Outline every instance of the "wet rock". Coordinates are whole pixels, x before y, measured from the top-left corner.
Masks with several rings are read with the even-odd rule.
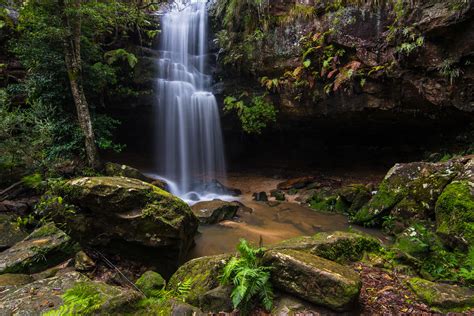
[[[95,268],[96,264],[84,251],[80,251],[76,254],[74,262],[74,267],[77,271],[84,272],[91,271]]]
[[[124,177],[136,179],[152,184],[164,190],[169,191],[168,186],[165,181],[149,177],[140,172],[139,170],[132,167],[126,165],[109,162],[105,163],[105,175],[112,177]]]
[[[270,315],[280,316],[297,315],[324,315],[328,316],[337,315],[341,315],[340,313],[336,313],[320,306],[317,306],[306,301],[293,296],[288,294],[277,294],[274,300],[273,308]]]
[[[465,160],[459,159],[454,159],[448,162],[438,163],[418,162],[403,164],[397,164],[391,168],[380,185],[377,192],[366,205],[363,206],[355,215],[353,220],[357,223],[374,224],[380,223],[383,217],[391,214],[395,216],[398,220],[407,222],[406,227],[414,219],[425,219],[433,217],[436,201],[443,190],[463,169]],[[394,208],[396,212],[392,214]],[[397,207],[398,203],[402,204]]]
[[[316,181],[316,178],[311,176],[305,176],[307,177],[302,177],[290,179],[286,181],[282,182],[277,185],[277,188],[280,190],[301,189],[304,188],[312,183]]]
[[[98,306],[96,313],[101,314],[110,314],[116,312],[138,300],[141,297],[139,293],[128,289],[112,286],[99,282],[93,282],[83,275],[74,271],[66,271],[53,277],[36,281],[10,292],[0,299],[0,314],[5,315],[40,315],[47,311],[59,309],[63,304],[62,295],[69,290],[75,293],[88,293]]]
[[[238,196],[242,194],[241,190],[235,188],[231,188],[224,185],[216,179],[212,179],[214,180],[197,183],[194,185],[199,188],[198,191],[207,192],[212,192],[218,194],[225,195]]]
[[[100,248],[103,252],[123,255],[138,260],[152,261],[160,265],[164,273],[175,269],[177,264],[185,258],[194,241],[194,236],[197,230],[198,221],[187,204],[171,194],[152,185],[136,179],[121,177],[87,177],[67,181],[55,193],[65,201],[52,209],[46,209],[54,220],[66,224],[72,235],[85,245]],[[70,212],[64,205],[73,206],[74,212]]]
[[[200,301],[199,305],[203,311],[216,313],[221,312],[233,312],[233,305],[231,297],[232,287],[230,286],[220,286],[207,292],[200,297]]]
[[[193,205],[191,208],[193,212],[202,224],[214,224],[224,220],[229,220],[235,217],[236,214],[240,207],[239,203],[233,202],[228,202],[215,199],[217,200],[200,202]]]
[[[381,246],[379,241],[372,237],[359,233],[354,233],[338,231],[333,232],[322,232],[312,236],[304,236],[292,238],[281,242],[270,247],[270,249],[290,249],[302,251],[330,260],[336,261],[341,263],[351,261],[357,261],[361,260],[366,252],[378,251]]]
[[[272,190],[271,192],[270,190],[270,195],[276,199],[278,201],[285,201],[285,193],[281,190]]]
[[[5,214],[0,214],[0,252],[12,246],[16,243],[24,239],[28,234],[19,228],[17,224],[13,222],[13,217]]]
[[[152,297],[159,296],[160,291],[165,287],[166,283],[165,279],[158,273],[153,271],[146,271],[134,284],[148,297]]]
[[[253,195],[252,195],[255,201],[259,201],[264,202],[268,201],[268,198],[266,192],[256,192],[258,193],[253,193]]]
[[[274,286],[283,291],[297,296],[312,303],[324,306],[337,311],[351,310],[358,298],[361,286],[361,282],[359,276],[349,268],[329,260],[300,251],[287,249],[283,250],[268,250],[264,256],[264,263],[272,267],[271,281]]]
[[[219,279],[223,268],[230,258],[229,254],[222,255],[203,257],[189,261],[180,267],[173,275],[170,279],[167,288],[171,290],[177,290],[179,286],[180,282],[191,281],[191,289],[185,300],[189,303],[200,307],[200,300],[207,292],[220,286]]]
[[[0,253],[0,273],[32,273],[44,270],[59,263],[72,256],[76,250],[76,245],[69,236],[51,223],[37,229],[26,238],[12,247]]]
[[[449,284],[436,283],[426,280],[418,278],[412,278],[407,281],[410,288],[414,291],[417,296],[430,306],[439,308],[444,311],[454,310],[458,311],[474,307],[474,290],[471,289]]]

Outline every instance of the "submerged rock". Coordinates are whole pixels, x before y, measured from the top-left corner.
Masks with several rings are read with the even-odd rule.
[[[375,238],[359,233],[341,232],[343,231],[337,231],[333,232],[325,232],[319,233],[313,236],[304,236],[292,238],[281,242],[271,247],[271,249],[290,249],[303,251],[331,260],[339,262],[356,261],[361,260],[365,252],[370,252],[379,250],[381,246],[379,242]]]
[[[187,204],[171,194],[152,185],[139,180],[122,177],[86,177],[68,181],[54,193],[64,201],[52,209],[45,210],[57,221],[66,224],[72,235],[82,243],[90,246],[97,247],[108,253],[120,254],[138,260],[149,260],[159,263],[166,272],[175,268],[177,264],[185,258],[194,241],[194,236],[197,230],[198,221]]]
[[[439,308],[440,310],[447,311],[451,310],[460,311],[474,307],[474,290],[471,289],[449,284],[436,283],[426,280],[418,278],[412,278],[407,281],[410,288],[414,291],[417,296],[430,306]]]
[[[34,273],[44,270],[57,264],[72,256],[76,250],[76,245],[71,238],[53,224],[50,223],[37,229],[26,238],[12,247],[0,253],[0,273]]]
[[[255,201],[259,201],[264,202],[268,201],[268,197],[266,193],[267,192],[255,192],[257,193],[253,193],[253,195],[252,195]]]
[[[193,212],[202,224],[214,224],[224,220],[229,220],[234,217],[241,206],[239,203],[233,202],[228,202],[215,199],[217,200],[200,202],[193,205],[191,208]]]
[[[170,279],[167,289],[172,290],[177,290],[180,283],[189,282],[191,290],[185,298],[187,302],[193,305],[201,307],[200,305],[202,298],[207,292],[220,286],[219,277],[225,264],[228,262],[231,257],[230,253],[222,255],[203,257],[191,260],[180,267],[173,275]]]
[[[265,253],[264,258],[264,263],[272,267],[271,280],[273,285],[279,289],[288,293],[293,294],[312,303],[324,306],[337,311],[341,311],[350,310],[358,298],[361,287],[361,282],[359,276],[351,269],[337,263],[305,252],[288,249],[281,250],[271,250]]]

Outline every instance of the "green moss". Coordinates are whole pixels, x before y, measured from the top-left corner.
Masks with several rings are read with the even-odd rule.
[[[136,281],[135,285],[148,297],[156,297],[160,295],[161,291],[165,286],[166,282],[162,276],[158,273],[153,271],[147,271]]]
[[[460,312],[468,310],[474,306],[474,291],[461,287],[455,285],[434,283],[420,278],[412,278],[407,281],[410,288],[414,291],[417,296],[430,306],[435,308],[443,312],[453,311]]]
[[[466,180],[453,182],[446,187],[437,201],[435,210],[436,214],[437,232],[445,236],[449,239],[454,239],[462,244],[474,244],[474,189],[471,183]]]
[[[348,203],[343,200],[340,196],[332,194],[329,192],[322,190],[314,193],[312,197],[308,201],[311,208],[322,212],[326,212],[345,213],[348,211],[349,207]]]
[[[384,180],[379,187],[379,189],[376,195],[372,197],[368,204],[364,205],[355,215],[352,220],[356,223],[365,224],[369,226],[380,224],[380,219],[393,207],[401,200],[406,193],[404,187],[393,186],[389,185],[387,180]]]
[[[188,303],[197,305],[199,302],[199,297],[210,290],[219,286],[219,277],[221,274],[223,268],[231,256],[229,255],[219,255],[217,256],[213,256],[198,258],[187,262],[176,271],[170,279],[167,288],[168,290],[177,291],[181,283],[190,280],[190,290],[185,299]]]
[[[371,252],[378,253],[381,247],[380,243],[375,239],[369,236],[363,234],[338,231],[333,232],[325,232],[319,233],[313,236],[305,236],[292,238],[281,242],[271,247],[274,249],[292,249],[299,250],[331,260],[341,263],[345,263],[351,261],[360,261],[366,252]]]

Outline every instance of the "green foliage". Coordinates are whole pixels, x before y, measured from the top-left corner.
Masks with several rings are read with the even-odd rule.
[[[437,68],[440,74],[444,77],[448,78],[450,82],[451,86],[455,80],[461,76],[462,72],[462,71],[459,66],[456,65],[456,61],[453,59],[449,58],[445,60],[437,67]]]
[[[270,124],[275,122],[276,120],[277,111],[272,103],[268,101],[264,96],[255,96],[251,98],[249,103],[245,102],[242,97],[238,99],[229,95],[224,101],[225,106],[224,110],[228,112],[235,111],[241,122],[242,127],[245,132],[249,134],[261,134],[263,129],[264,129]]]
[[[129,66],[133,69],[138,61],[137,57],[132,53],[127,52],[125,49],[115,49],[117,50],[112,50],[105,53],[104,56],[106,59],[108,64],[112,64],[118,61],[119,60],[123,60],[127,61]]]
[[[81,282],[74,285],[75,286],[66,291],[62,297],[64,304],[57,310],[48,311],[42,315],[44,316],[56,316],[79,315],[91,315],[99,309],[104,302],[104,300],[99,290],[94,286],[88,282]]]
[[[261,259],[264,253],[264,248],[258,248],[256,249],[250,246],[246,240],[241,239],[237,247],[239,253],[239,257],[233,257],[226,265],[221,276],[221,283],[225,285],[231,283],[234,287],[231,296],[234,308],[239,308],[242,313],[248,313],[253,306],[256,299],[258,299],[266,310],[271,310],[273,303],[273,292],[270,280],[270,268],[262,266]]]

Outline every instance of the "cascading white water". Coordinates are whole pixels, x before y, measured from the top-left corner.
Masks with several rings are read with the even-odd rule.
[[[202,180],[221,178],[225,175],[225,164],[219,114],[216,100],[211,91],[211,76],[205,72],[208,68],[207,55],[207,12],[205,0],[175,0],[168,11],[163,14],[161,23],[162,27],[161,35],[160,58],[158,62],[159,72],[157,82],[158,98],[156,108],[156,133],[157,143],[156,157],[159,173],[162,177],[170,181],[173,193],[187,200],[198,200],[214,198],[216,193],[202,185]]]

